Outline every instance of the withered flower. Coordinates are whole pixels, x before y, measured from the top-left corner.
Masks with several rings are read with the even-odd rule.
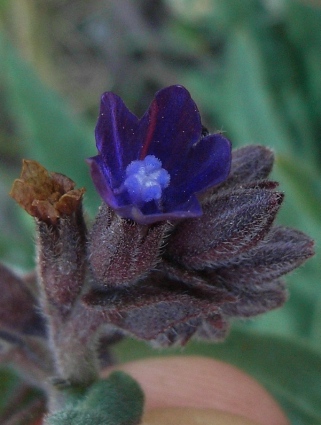
[[[11,197],[15,199],[18,204],[32,216],[40,220],[49,224],[55,224],[60,216],[66,215],[70,215],[78,208],[85,190],[84,188],[80,189],[74,189],[75,183],[65,175],[54,172],[50,173],[42,166],[38,162],[30,160],[23,160],[23,166],[20,178],[15,180],[10,193]]]

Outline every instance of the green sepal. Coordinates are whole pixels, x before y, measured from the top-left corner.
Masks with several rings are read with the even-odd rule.
[[[143,413],[144,396],[140,387],[136,381],[128,375],[119,371],[115,371],[106,379],[97,381],[89,387],[85,394],[78,398],[74,398],[72,403],[67,403],[67,408],[46,417],[46,425],[112,425],[134,425],[139,424]]]

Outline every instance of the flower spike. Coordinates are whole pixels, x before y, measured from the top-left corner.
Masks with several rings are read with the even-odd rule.
[[[302,264],[315,253],[313,240],[302,232],[274,224],[285,195],[278,191],[278,183],[269,179],[274,159],[273,151],[255,144],[232,151],[230,142],[220,134],[211,134],[202,126],[199,112],[188,91],[180,86],[171,86],[158,92],[145,114],[139,119],[129,111],[119,97],[109,92],[103,94],[96,132],[98,155],[88,160],[94,184],[104,201],[92,225],[88,230],[82,207],[83,189],[75,189],[75,183],[64,175],[48,171],[36,161],[24,160],[20,178],[15,180],[10,194],[23,209],[35,218],[36,231],[37,265],[35,272],[21,276],[0,263],[0,284],[3,293],[0,302],[0,362],[14,362],[25,378],[47,392],[49,409],[54,414],[45,418],[46,423],[89,423],[92,410],[97,423],[116,423],[98,414],[93,403],[95,397],[109,408],[104,390],[110,388],[108,383],[96,382],[102,369],[114,361],[108,347],[127,335],[148,342],[155,346],[185,345],[192,337],[217,341],[225,338],[234,319],[251,317],[279,307],[287,300],[288,292],[283,277]],[[141,413],[141,402],[136,415],[131,423],[137,422]],[[117,397],[110,398],[118,416]],[[26,416],[24,411],[14,418],[18,421]],[[123,385],[119,385],[120,396],[124,396]],[[82,409],[82,398],[89,412]],[[129,398],[122,398],[127,407]],[[75,401],[75,408],[69,408]]]

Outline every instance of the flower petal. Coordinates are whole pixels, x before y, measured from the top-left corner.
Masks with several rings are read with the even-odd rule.
[[[165,205],[171,203],[180,203],[182,198],[186,198],[192,194],[205,190],[210,187],[218,184],[225,180],[229,174],[231,162],[231,143],[220,134],[215,134],[202,138],[199,143],[192,146],[185,161],[181,164],[177,174],[172,177],[172,181],[168,188],[164,191]]]
[[[106,203],[111,207],[115,209],[119,208],[119,199],[116,199],[110,183],[111,178],[111,174],[109,169],[106,165],[101,155],[97,155],[97,156],[89,158],[85,161],[90,165],[90,171],[93,182],[99,194]]]
[[[132,219],[138,223],[145,225],[154,223],[158,221],[163,221],[176,219],[197,217],[202,214],[201,206],[195,196],[191,196],[189,200],[181,205],[175,210],[166,212],[160,210],[156,203],[152,202],[146,203],[140,208],[131,203],[126,192],[124,192],[116,197],[110,183],[110,171],[106,166],[103,159],[100,155],[86,159],[90,167],[91,176],[97,191],[102,198],[111,208],[115,210],[120,217]]]
[[[152,154],[162,162],[162,166],[168,171],[175,175],[177,168],[177,163],[181,161],[188,152],[189,148],[193,145],[198,142],[201,136],[202,127],[199,112],[196,105],[192,99],[189,92],[183,86],[170,86],[157,92],[154,99],[149,108],[140,121],[141,136],[142,144],[140,152],[139,159],[143,159],[147,154]]]
[[[147,203],[143,206],[141,210],[133,206],[132,209],[130,218],[131,218],[141,224],[150,224],[159,221],[167,220],[170,221],[179,219],[192,218],[198,217],[202,215],[202,210],[200,204],[195,196],[193,195],[185,202],[167,209],[165,208],[161,209],[155,204],[151,203]],[[117,211],[120,216],[126,217],[125,213],[121,209]]]
[[[110,177],[110,183],[113,188],[120,186],[124,178],[124,173],[127,166],[130,162],[136,159],[141,145],[141,141],[138,132],[139,119],[129,111],[123,102],[120,97],[111,92],[107,92],[102,95],[101,100],[100,112],[95,132],[97,148],[103,159],[107,167],[111,170]]]

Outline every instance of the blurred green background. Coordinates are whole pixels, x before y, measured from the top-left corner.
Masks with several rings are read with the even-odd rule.
[[[100,199],[93,189],[84,159],[96,153],[93,132],[98,111],[100,93],[111,90],[119,94],[136,115],[142,115],[158,88],[173,84],[181,84],[187,87],[200,109],[204,123],[211,131],[223,130],[235,147],[251,143],[267,145],[276,151],[276,163],[273,177],[279,181],[287,196],[278,222],[296,227],[315,238],[317,254],[314,259],[288,277],[290,299],[283,308],[248,322],[234,324],[231,334],[225,343],[218,345],[191,343],[181,353],[215,356],[237,365],[261,381],[279,400],[294,424],[321,424],[321,268],[320,264],[321,212],[321,0],[90,0],[1,0],[0,5],[0,215],[1,224],[0,256],[4,262],[22,270],[29,270],[34,266],[33,222],[7,195],[13,180],[20,174],[21,158],[35,159],[52,171],[62,172],[87,189],[85,204],[89,216],[94,216]],[[167,355],[176,351],[152,352],[146,345],[126,340],[115,349],[121,361],[158,354]]]

